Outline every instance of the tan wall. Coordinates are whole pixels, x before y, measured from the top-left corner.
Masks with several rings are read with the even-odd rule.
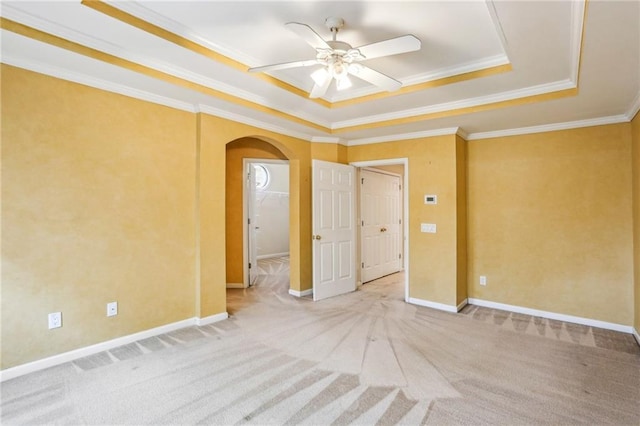
[[[311,158],[318,160],[334,162],[345,164],[347,163],[347,147],[343,145],[338,144],[324,143],[310,143],[311,151]]]
[[[634,234],[633,232],[634,248],[634,310],[635,314],[634,325],[635,330],[640,334],[640,114],[636,114],[632,122],[632,162],[633,178],[632,189]]]
[[[398,164],[396,165],[384,165],[376,166],[372,167],[372,168],[380,170],[385,171],[403,176],[404,174],[404,165],[402,164]]]
[[[455,136],[442,136],[405,141],[348,147],[348,162],[366,161],[396,158],[408,158],[409,184],[409,287],[410,297],[453,306],[457,304],[458,263],[457,258],[458,209],[457,202],[457,145]],[[437,234],[420,233],[421,222],[437,224]],[[438,206],[424,205],[424,194],[438,194]]]
[[[243,203],[244,183],[243,158],[270,159],[287,159],[275,146],[264,141],[252,138],[244,138],[228,143],[226,151],[226,257],[227,261],[226,270],[226,277],[227,283],[243,283],[243,252],[244,248],[243,239]]]
[[[2,65],[2,314],[2,369],[102,341],[192,317],[195,313],[195,206],[196,140],[195,115]],[[62,311],[63,328],[47,329],[47,313]],[[120,311],[116,317],[106,318],[106,302],[118,301]]]
[[[633,291],[631,197],[631,148],[629,123],[555,132],[473,141],[468,144],[468,197],[469,297],[628,325],[633,321]],[[487,287],[478,286],[479,275],[487,275]]]

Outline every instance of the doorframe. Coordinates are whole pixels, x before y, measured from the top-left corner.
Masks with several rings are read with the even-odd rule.
[[[249,270],[248,266],[249,260],[249,245],[248,238],[249,240],[248,227],[248,203],[249,201],[248,192],[245,187],[246,183],[246,174],[248,165],[253,163],[274,164],[286,164],[289,168],[289,160],[252,158],[243,158],[243,223],[243,232],[242,236],[243,246],[243,288],[249,288]],[[291,184],[290,167],[289,169],[289,185]],[[289,204],[289,210],[292,208]],[[290,225],[288,231],[290,234]],[[290,192],[290,186],[289,187],[289,194]]]
[[[405,281],[404,285],[405,289],[405,302],[409,302],[410,295],[409,292],[409,260],[410,256],[409,247],[409,240],[410,236],[409,231],[409,178],[409,162],[407,157],[402,158],[397,158],[363,161],[357,161],[348,163],[359,169],[378,166],[393,165],[404,165],[403,184],[403,192],[402,190],[403,200],[402,205],[403,211],[402,215],[403,219],[403,263],[402,263],[404,271]],[[361,247],[358,248],[358,261],[361,262]],[[358,192],[358,199],[360,196],[360,192]]]

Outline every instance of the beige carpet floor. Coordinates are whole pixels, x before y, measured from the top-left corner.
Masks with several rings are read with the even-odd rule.
[[[468,424],[517,425],[540,424],[595,424],[640,425],[640,349],[630,335],[473,306],[456,315],[403,303],[403,275],[395,274],[366,284],[354,293],[314,303],[311,299],[288,296],[288,259],[260,261],[261,275],[253,288],[228,290],[229,320],[202,327],[191,327],[128,345],[5,382],[1,386],[0,419],[3,425],[24,424],[310,424],[317,425]]]

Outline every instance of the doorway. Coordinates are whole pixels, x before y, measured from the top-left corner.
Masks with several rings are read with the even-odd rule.
[[[388,253],[384,256],[377,254],[381,259],[386,256],[387,262],[380,262],[387,265],[377,268],[376,273],[384,272],[391,273],[396,267],[398,271],[404,271],[404,301],[409,302],[409,237],[408,226],[409,222],[408,213],[409,167],[407,158],[397,158],[379,160],[356,162],[350,164],[358,167],[361,174],[368,169],[378,173],[400,178],[398,192],[400,197],[397,201],[399,208],[398,212],[390,212],[386,215],[393,221],[399,221],[397,228],[383,225],[370,230],[377,229],[378,235],[383,235],[380,241],[384,248],[383,253]],[[367,282],[373,276],[364,271],[365,267],[365,256],[372,253],[365,254],[365,250],[372,250],[371,246],[365,248],[365,226],[363,226],[365,220],[362,209],[362,187],[359,195],[360,203],[359,218],[361,227],[359,232],[360,248],[360,283]],[[399,258],[397,263],[390,253],[395,253]],[[398,239],[391,237],[395,233],[399,234]],[[389,180],[389,185],[393,185],[393,180]],[[399,244],[395,248],[394,244]],[[383,228],[387,229],[381,232]]]
[[[243,232],[244,250],[244,281],[245,288],[256,284],[260,275],[269,274],[272,268],[266,266],[274,264],[273,259],[280,263],[285,262],[288,266],[289,250],[289,163],[285,160],[276,160],[245,158],[242,163],[246,178],[243,204],[244,224]]]
[[[360,173],[360,203],[361,231],[360,236],[361,252],[361,280],[363,284],[402,270],[402,175],[395,170],[390,172],[387,168],[361,168]],[[400,168],[399,172],[403,172],[402,166],[392,166]]]

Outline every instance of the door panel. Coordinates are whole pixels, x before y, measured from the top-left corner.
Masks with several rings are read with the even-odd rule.
[[[355,268],[355,167],[316,160],[313,160],[312,166],[313,172],[312,187],[313,221],[313,292],[314,300],[319,300],[355,290],[356,279]]]

